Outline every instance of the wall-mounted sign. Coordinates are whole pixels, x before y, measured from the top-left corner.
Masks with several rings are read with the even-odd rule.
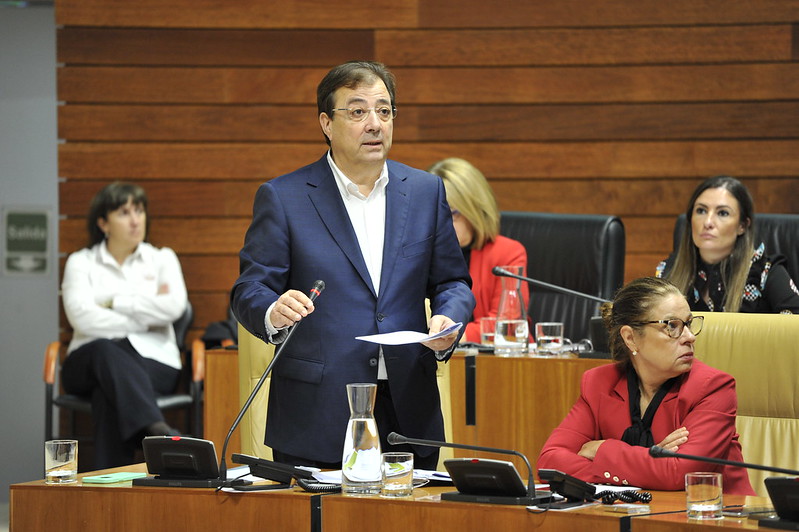
[[[49,210],[41,209],[17,207],[6,207],[3,211],[3,251],[3,273],[8,275],[21,274],[45,275],[49,273],[50,264],[48,254],[50,237]]]

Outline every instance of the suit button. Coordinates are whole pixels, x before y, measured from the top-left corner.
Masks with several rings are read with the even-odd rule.
[[[616,483],[618,483],[620,479],[619,478],[618,476],[613,476],[613,479],[612,480]]]
[[[377,319],[380,323],[381,322],[385,319],[385,315],[382,313],[378,313],[377,315]]]
[[[376,358],[371,358],[370,357],[369,362],[370,367],[374,367],[377,366],[378,362],[378,359]]]
[[[628,485],[629,483],[625,478],[623,481],[622,479],[622,484],[624,485]]]
[[[611,477],[610,473],[608,472],[604,472],[604,477],[607,479]]]

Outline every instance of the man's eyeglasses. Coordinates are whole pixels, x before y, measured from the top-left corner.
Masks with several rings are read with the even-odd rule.
[[[396,117],[397,113],[396,107],[384,105],[372,108],[362,107],[358,106],[349,108],[342,108],[332,109],[332,112],[339,111],[345,112],[349,120],[356,122],[360,122],[366,119],[372,109],[381,121],[386,122]]]
[[[665,330],[669,337],[676,339],[681,336],[686,325],[693,335],[697,335],[702,331],[704,316],[695,316],[686,321],[680,319],[662,320],[657,320],[640,322],[634,325],[655,324],[665,324],[666,326]]]

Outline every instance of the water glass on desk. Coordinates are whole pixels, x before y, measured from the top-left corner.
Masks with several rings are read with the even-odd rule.
[[[723,500],[722,477],[721,473],[707,472],[686,473],[685,482],[687,505],[687,515],[689,519],[722,519]]]
[[[78,444],[77,440],[50,440],[45,442],[44,462],[45,464],[45,484],[62,484],[73,483],[77,481],[78,448]]]
[[[382,454],[381,459],[382,484],[381,497],[403,497],[412,495],[413,487],[413,454],[408,452],[387,452]]]
[[[487,346],[493,346],[496,330],[496,324],[497,318],[494,316],[480,318],[480,344]]]
[[[564,345],[564,324],[560,322],[539,322],[535,324],[536,353],[541,356],[553,356],[560,353]]]

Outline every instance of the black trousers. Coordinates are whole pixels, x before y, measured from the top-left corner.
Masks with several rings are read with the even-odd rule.
[[[142,357],[133,347],[127,339],[117,340],[98,339],[80,347],[67,356],[61,371],[62,384],[66,392],[73,394],[91,396],[95,443],[95,469],[101,469],[126,465],[133,462],[135,451],[143,436],[143,431],[148,425],[165,419],[156,403],[156,396],[173,392],[177,384],[179,370],[153,360]]]
[[[387,437],[389,433],[396,432],[403,434],[396,417],[396,413],[393,404],[388,381],[379,381],[377,391],[374,414],[378,429],[382,452],[412,452],[414,456],[414,469],[435,470],[439,459],[439,450],[435,449],[432,453],[421,457],[412,446],[406,444],[394,445],[388,444]],[[341,469],[341,462],[333,463],[321,462],[296,456],[273,449],[273,457],[275,461],[288,464],[315,467],[323,469]],[[344,427],[342,427],[342,442],[344,437]],[[433,448],[424,448],[428,451]]]

